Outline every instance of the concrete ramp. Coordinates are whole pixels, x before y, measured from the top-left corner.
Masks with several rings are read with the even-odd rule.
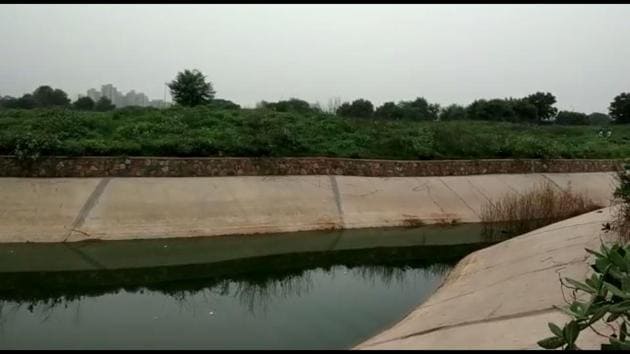
[[[537,349],[537,341],[551,336],[547,323],[552,322],[561,326],[570,320],[568,316],[555,309],[553,305],[566,306],[558,277],[567,277],[582,280],[589,276],[591,259],[585,248],[599,250],[601,240],[607,240],[611,236],[601,231],[602,224],[612,219],[611,208],[606,208],[559,222],[497,244],[470,254],[460,261],[437,291],[426,301],[397,324],[360,344],[357,349]],[[580,336],[577,343],[582,349],[599,349],[600,343],[608,341],[587,328]],[[604,325],[594,327],[602,333],[609,333],[609,328]]]
[[[451,176],[447,177],[388,177],[318,176],[269,176],[150,178],[138,177],[94,178],[0,178],[0,242],[52,242],[94,240],[116,240],[268,233],[329,229],[380,227],[459,222],[464,223],[479,222],[482,205],[509,192],[522,192],[537,184],[549,182],[558,187],[585,193],[606,207],[611,199],[615,183],[613,173],[587,173],[549,174]]]

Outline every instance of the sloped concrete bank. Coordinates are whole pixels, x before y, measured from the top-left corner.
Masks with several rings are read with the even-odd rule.
[[[153,178],[149,177],[63,178],[0,178],[0,242],[53,242],[95,240],[120,240],[288,232],[312,230],[379,227],[457,222],[462,223],[479,222],[482,205],[509,192],[523,192],[537,184],[550,183],[556,187],[584,193],[602,206],[608,205],[616,183],[613,172],[575,173],[486,174],[482,175],[433,177],[396,177],[320,176],[262,176]]]
[[[607,242],[613,235],[602,232],[602,224],[612,219],[611,208],[606,208],[553,224],[470,254],[460,261],[451,272],[441,287],[425,302],[394,326],[358,345],[356,349],[539,349],[536,342],[551,335],[546,323],[551,322],[561,325],[569,321],[569,317],[553,307],[566,305],[558,277],[570,277],[581,281],[590,275],[591,256],[585,252],[585,248],[598,250],[602,241]],[[580,336],[577,343],[582,349],[599,349],[599,344],[608,341],[588,328]],[[607,326],[595,326],[600,333],[610,334]]]

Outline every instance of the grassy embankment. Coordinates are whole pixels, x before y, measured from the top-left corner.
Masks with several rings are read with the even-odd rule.
[[[619,125],[613,126],[612,136],[608,138],[598,136],[599,127],[587,126],[531,125],[475,121],[423,122],[347,119],[328,114],[314,114],[284,113],[258,109],[218,110],[205,107],[194,108],[148,109],[123,109],[110,112],[85,112],[54,110],[0,110],[0,154],[17,154],[23,156],[41,155],[160,156],[317,156],[386,159],[468,159],[491,158],[625,158],[630,156],[630,126]]]

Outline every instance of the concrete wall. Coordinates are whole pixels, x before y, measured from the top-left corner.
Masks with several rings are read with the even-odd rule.
[[[613,173],[590,173],[451,176],[447,177],[390,177],[322,176],[267,176],[168,178],[0,178],[0,242],[52,242],[94,240],[114,240],[286,232],[338,228],[354,228],[398,226],[421,221],[426,224],[449,222],[478,222],[481,207],[486,201],[496,199],[509,192],[522,192],[539,183],[549,182],[560,188],[568,188],[585,193],[603,206],[608,205],[616,182]]]
[[[546,323],[552,322],[561,326],[570,320],[568,316],[553,307],[566,305],[558,277],[567,277],[582,280],[589,276],[592,258],[584,249],[599,249],[601,240],[608,241],[613,235],[601,232],[602,224],[612,219],[611,208],[606,208],[559,222],[472,253],[460,261],[437,291],[429,299],[392,327],[358,345],[358,349],[539,349],[537,341],[552,336]],[[584,349],[599,349],[600,344],[608,341],[587,328],[580,336],[576,344]],[[610,334],[609,327],[597,325],[596,329],[602,333]]]

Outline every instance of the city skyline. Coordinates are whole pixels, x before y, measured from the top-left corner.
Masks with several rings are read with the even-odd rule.
[[[78,94],[78,97],[87,96],[96,102],[102,97],[108,98],[116,107],[120,108],[130,106],[137,106],[144,107],[149,106],[159,108],[163,108],[168,106],[172,103],[164,99],[150,99],[147,95],[142,92],[137,92],[134,88],[124,94],[120,91],[113,84],[109,83],[101,85],[100,91],[94,88],[91,88],[86,91],[86,95]]]

